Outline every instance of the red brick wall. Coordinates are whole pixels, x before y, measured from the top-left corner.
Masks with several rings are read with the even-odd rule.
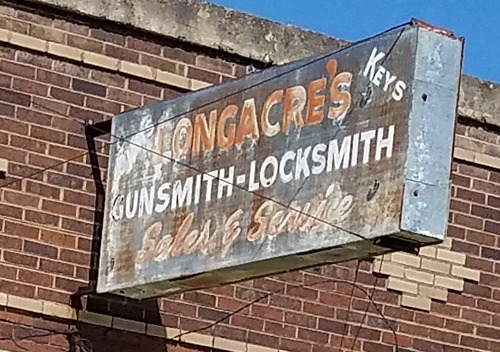
[[[355,280],[355,262],[329,266],[141,303],[114,297],[84,296],[80,298],[70,296],[90,283],[98,246],[94,231],[95,186],[83,126],[86,121],[103,121],[122,111],[184,93],[182,89],[42,54],[4,43],[0,47],[0,158],[9,159],[8,176],[0,190],[0,293],[83,306],[90,311],[189,330],[198,329],[224,317],[228,313],[271,291],[276,292],[203,333],[286,350],[328,352],[342,340],[348,351],[356,337],[355,350],[380,352],[393,351],[394,337],[390,329],[361,291],[355,290],[351,301],[352,284],[336,281],[320,285],[315,284],[326,279]],[[500,351],[500,285],[500,172],[457,161],[454,165],[452,210],[450,216],[449,236],[453,238],[452,250],[467,253],[467,267],[482,270],[479,284],[466,282],[463,293],[449,292],[447,303],[434,301],[430,313],[399,307],[400,294],[386,290],[386,278],[372,275],[370,262],[361,262],[356,282],[373,294],[377,306],[397,333],[401,351]],[[211,52],[102,23],[45,9],[31,10],[12,5],[0,7],[0,26],[8,30],[129,61],[211,83],[218,83],[245,73],[244,60],[221,53]],[[134,346],[153,352],[165,350],[164,342],[150,337],[79,324],[83,337],[93,341],[95,351],[109,351],[111,347],[124,352],[136,350]],[[35,333],[53,323],[21,312],[2,311],[0,315],[0,348],[14,351],[21,350],[12,340],[19,339],[25,330]],[[500,158],[497,133],[468,126],[462,121],[458,129],[457,146]],[[25,340],[20,344],[33,351],[69,350],[68,340],[59,335]],[[102,178],[107,162],[104,137],[97,138]],[[183,352],[185,347],[170,347],[168,351]]]

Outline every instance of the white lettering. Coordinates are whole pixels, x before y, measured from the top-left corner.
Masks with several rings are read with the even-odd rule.
[[[266,188],[270,187],[275,181],[277,177],[278,171],[278,160],[273,156],[268,156],[264,161],[261,168],[260,173],[260,181],[262,185]],[[268,166],[271,166],[271,175],[266,175],[266,171],[268,168]]]
[[[381,159],[382,149],[385,148],[386,150],[386,157],[391,159],[393,146],[394,136],[394,125],[390,125],[388,129],[388,134],[387,138],[383,138],[384,132],[384,128],[380,128],[378,129],[377,138],[377,143],[376,147],[375,160],[378,160],[377,161]]]
[[[192,200],[193,182],[193,177],[188,177],[185,181],[183,186],[180,180],[175,181],[172,194],[172,210],[178,208],[185,206],[189,206]]]
[[[374,130],[369,130],[371,131],[362,132],[360,138],[363,143],[364,141],[363,156],[362,163],[364,164],[368,163],[370,154],[370,143],[372,139],[376,136],[376,131]]]
[[[326,145],[322,143],[316,145],[313,149],[312,154],[312,159],[315,164],[313,166],[311,170],[314,175],[316,175],[321,174],[324,170],[326,166],[326,159],[324,155],[321,154],[326,151]]]
[[[217,199],[221,199],[223,195],[224,191],[224,188],[228,188],[227,189],[226,197],[230,197],[232,195],[234,180],[234,166],[229,167],[229,172],[227,177],[225,177],[225,171],[224,169],[220,169],[219,173],[219,177],[218,190]]]
[[[286,173],[285,170],[286,165],[287,161],[292,161],[295,157],[296,153],[292,151],[287,151],[282,158],[280,163],[279,170],[280,177],[283,182],[286,183],[290,182],[293,178],[293,172]]]
[[[376,47],[374,47],[369,58],[369,59],[363,72],[363,76],[366,77],[369,73],[369,79],[372,80],[374,79],[376,65],[379,61],[385,57],[385,53],[382,52],[378,53],[376,52],[378,51]]]

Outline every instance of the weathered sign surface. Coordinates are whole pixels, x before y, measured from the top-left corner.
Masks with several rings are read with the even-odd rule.
[[[442,241],[446,232],[455,116],[462,57],[462,41],[447,33],[415,21],[339,51],[273,68],[221,85],[141,108],[115,117],[112,126],[113,144],[111,148],[98,291],[143,298],[214,286],[295,269],[386,253],[399,242],[417,246]]]

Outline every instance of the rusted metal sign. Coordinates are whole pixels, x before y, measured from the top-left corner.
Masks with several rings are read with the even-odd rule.
[[[414,21],[336,52],[265,70],[225,84],[209,88],[119,115],[113,119],[112,132],[114,143],[111,148],[98,288],[98,292],[111,292],[137,298],[143,298],[214,286],[290,270],[386,253],[405,243],[415,247],[441,241],[446,232],[455,116],[462,59],[462,41],[442,31]]]

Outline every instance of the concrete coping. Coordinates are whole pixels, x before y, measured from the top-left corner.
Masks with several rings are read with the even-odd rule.
[[[228,9],[211,3],[195,0],[27,0],[32,2],[95,18],[108,20],[121,25],[130,26],[148,32],[208,48],[219,50],[242,57],[265,63],[281,64],[309,56],[338,49],[349,43],[323,34],[291,26],[282,24],[245,13]],[[500,127],[500,85],[464,75],[460,91],[459,108],[459,115],[482,123]]]

